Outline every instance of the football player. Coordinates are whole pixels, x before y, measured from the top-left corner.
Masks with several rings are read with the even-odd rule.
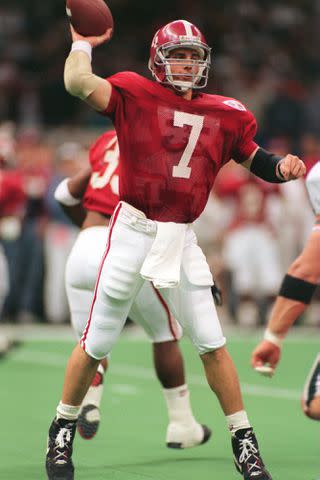
[[[272,376],[280,360],[282,344],[290,328],[301,314],[306,310],[320,281],[320,164],[319,160],[311,169],[306,178],[306,185],[312,207],[316,217],[311,233],[303,250],[290,266],[284,278],[277,298],[273,307],[264,338],[255,349],[252,354],[251,362],[253,367],[259,372]],[[302,409],[307,416],[316,420],[320,420],[320,359],[318,355],[307,378],[302,401]]]
[[[119,200],[118,192],[119,176],[118,178],[119,148],[115,131],[109,131],[100,136],[90,149],[89,156],[91,167],[80,172],[72,178],[63,180],[56,189],[55,196],[65,211],[82,230],[78,236],[69,257],[66,268],[66,289],[71,315],[71,321],[79,340],[84,330],[90,311],[96,279],[107,238],[107,226],[113,211]],[[142,326],[153,343],[154,360],[156,372],[161,383],[168,410],[169,422],[166,439],[167,446],[173,448],[188,448],[205,443],[210,437],[211,433],[208,427],[199,424],[194,418],[190,404],[188,387],[185,383],[182,356],[177,343],[181,335],[181,328],[171,315],[167,305],[160,292],[154,288],[150,282],[145,282],[129,312],[130,319]],[[78,431],[83,438],[90,439],[96,434],[100,420],[100,405],[103,387],[103,377],[108,365],[108,360],[104,359],[101,363],[83,402],[77,425]]]
[[[91,49],[111,38],[111,28],[102,37],[83,37],[72,30],[74,44],[65,66],[65,85],[69,93],[83,100],[96,110],[111,118],[117,132],[121,157],[119,176],[120,186],[120,200],[110,221],[107,244],[99,272],[89,318],[80,342],[73,351],[67,366],[62,398],[49,431],[46,465],[49,478],[59,475],[66,479],[73,479],[72,445],[81,404],[96,371],[98,363],[110,352],[122,329],[132,304],[145,280],[151,280],[156,288],[160,288],[174,315],[196,348],[203,363],[208,383],[217,396],[223,410],[231,435],[235,466],[244,479],[271,480],[260,454],[258,443],[244,408],[237,372],[227,349],[211,293],[212,277],[204,255],[198,246],[190,224],[201,214],[219,169],[232,158],[266,181],[279,182],[297,178],[305,174],[305,166],[298,157],[291,155],[281,158],[263,150],[253,141],[256,131],[256,123],[252,114],[239,102],[233,99],[201,93],[201,89],[206,86],[210,65],[210,48],[198,28],[185,20],[178,20],[165,25],[156,32],[151,45],[149,67],[155,80],[150,80],[132,72],[121,72],[105,80],[93,74],[91,66]]]

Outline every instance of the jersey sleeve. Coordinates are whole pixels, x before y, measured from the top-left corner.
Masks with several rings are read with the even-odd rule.
[[[253,152],[258,146],[254,140],[257,130],[257,124],[255,118],[251,112],[246,110],[247,111],[241,112],[240,125],[238,136],[233,151],[232,158],[238,163],[242,163],[250,157]]]
[[[100,112],[103,115],[108,116],[112,118],[127,96],[137,96],[139,88],[139,81],[141,77],[137,74],[133,72],[120,72],[108,78],[105,80],[110,82],[112,86],[112,90],[111,95],[108,106],[104,111]]]

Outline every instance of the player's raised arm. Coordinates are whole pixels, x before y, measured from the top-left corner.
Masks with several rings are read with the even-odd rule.
[[[96,75],[92,72],[91,61],[92,49],[110,40],[112,33],[112,28],[109,28],[104,34],[100,36],[85,37],[77,33],[70,25],[73,43],[71,51],[65,63],[64,75],[64,79],[66,90],[72,95],[78,97],[87,103],[97,111],[103,111],[107,108],[111,96],[112,88],[111,84],[104,79]]]

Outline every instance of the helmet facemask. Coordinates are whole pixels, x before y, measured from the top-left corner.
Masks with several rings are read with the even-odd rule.
[[[164,84],[170,85],[177,90],[184,92],[190,89],[197,89],[204,88],[207,84],[209,71],[211,63],[210,53],[211,49],[204,43],[199,40],[184,40],[186,41],[174,42],[168,42],[156,48],[156,54],[154,60],[154,66],[148,65],[156,79],[156,80]],[[171,57],[169,57],[172,51],[185,48],[199,53],[199,59],[182,59]],[[192,68],[190,72],[178,73],[172,73],[172,67],[177,65],[182,66],[197,66],[197,69]],[[186,77],[190,77],[190,80],[180,80],[176,78],[181,76]],[[161,79],[157,75],[158,70],[162,72]],[[193,73],[195,69],[197,73]]]

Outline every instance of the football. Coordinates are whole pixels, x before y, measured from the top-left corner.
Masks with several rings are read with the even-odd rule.
[[[75,30],[80,34],[84,36],[99,36],[105,33],[108,28],[113,28],[113,18],[109,8],[103,0],[67,0],[66,7],[66,11],[70,21]]]

